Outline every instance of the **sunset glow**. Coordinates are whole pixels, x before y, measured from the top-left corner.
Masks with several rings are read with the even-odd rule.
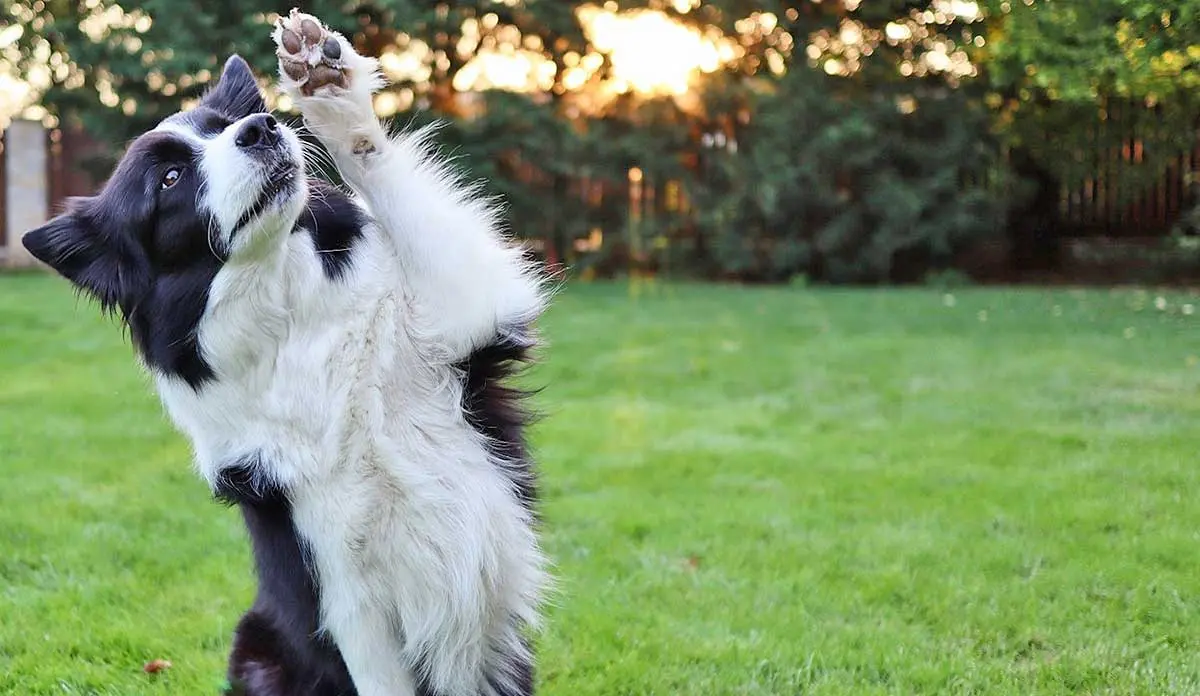
[[[580,91],[590,86],[607,95],[634,92],[648,96],[681,95],[690,91],[699,75],[713,72],[740,55],[737,43],[714,32],[705,34],[676,22],[662,12],[645,10],[617,14],[612,7],[588,5],[579,10],[579,19],[595,52],[584,55],[569,52],[564,58],[567,67],[560,80],[567,91]],[[459,54],[474,56],[455,76],[454,87],[461,92],[495,89],[523,92],[548,91],[554,86],[555,65],[544,57],[539,37],[523,37],[512,28],[496,27],[497,15],[489,14],[478,20],[470,19],[463,25]],[[402,48],[381,57],[383,69],[390,78],[420,82],[430,78],[433,52],[423,41],[410,41]],[[381,96],[377,105],[384,114],[406,108],[413,95]],[[612,70],[608,79],[600,83],[597,76],[607,56]],[[683,12],[695,6],[698,0],[674,0],[675,8]],[[491,45],[481,45],[481,36],[486,30],[498,39]]]
[[[614,96],[630,93],[651,97],[679,97],[692,94],[700,79],[743,57],[742,40],[761,40],[776,30],[781,19],[770,12],[756,12],[735,22],[737,36],[723,36],[715,27],[704,30],[682,24],[656,9],[620,12],[616,2],[580,6],[577,13],[592,52],[562,56],[566,67],[561,75],[546,57],[540,36],[524,36],[493,13],[465,20],[455,52],[468,62],[454,74],[453,86],[459,94],[492,89],[533,93],[555,89],[579,95],[576,104],[585,110],[608,103]],[[833,75],[854,75],[878,45],[923,42],[930,49],[898,66],[903,75],[945,74],[957,79],[973,75],[977,70],[968,58],[966,43],[983,46],[983,36],[974,35],[959,43],[938,33],[950,20],[978,21],[983,14],[975,0],[934,0],[929,10],[898,17],[879,31],[846,17],[836,29],[816,31],[799,47],[790,33],[778,34],[764,54],[764,69],[780,75],[786,68],[785,57],[795,49],[815,67]],[[44,39],[35,44],[32,66],[18,76],[16,42],[25,32],[20,21],[36,19],[14,8],[19,23],[0,29],[0,128],[13,114],[53,121],[37,104],[37,98],[52,81],[82,84],[82,72],[55,53]],[[89,14],[80,26],[94,41],[105,41],[115,26],[131,30],[122,42],[129,54],[140,54],[150,88],[166,97],[194,82],[205,83],[211,75],[184,76],[174,85],[153,69],[155,55],[142,49],[140,35],[152,27],[150,16],[96,0],[86,0]],[[449,61],[422,41],[404,35],[379,58],[388,78],[420,85],[428,83],[436,69],[449,69]],[[384,117],[413,107],[421,87],[388,90],[377,96],[376,106]],[[116,85],[103,74],[93,75],[100,102],[133,113],[137,105],[118,96]],[[670,0],[671,9],[685,13],[698,7],[702,0]],[[254,17],[265,25],[272,23],[273,14]]]
[[[596,49],[610,56],[616,92],[633,91],[644,94],[667,94],[680,95],[688,92],[695,78],[702,73],[711,73],[736,57],[736,45],[730,40],[714,35],[705,36],[698,31],[682,25],[658,11],[640,11],[618,14],[606,9],[590,6],[580,10],[580,18],[591,41]]]
[[[688,93],[702,74],[711,73],[739,57],[741,49],[737,42],[712,30],[705,33],[676,22],[661,11],[643,10],[619,13],[614,3],[582,6],[578,15],[594,51],[585,55],[566,54],[567,69],[561,77],[562,88],[570,92],[589,91],[602,102],[618,94],[631,92],[648,96],[678,96]],[[461,92],[495,89],[523,92],[547,91],[554,87],[555,66],[544,57],[539,37],[524,37],[513,27],[498,26],[498,16],[490,14],[464,22],[458,53],[472,58],[455,76],[454,87]],[[16,41],[23,33],[19,24],[0,31],[0,127],[17,112],[29,118],[49,119],[35,101],[53,78],[62,79],[71,71],[58,55],[50,55],[48,42],[24,81],[16,74]],[[95,40],[104,40],[113,27],[131,28],[136,32],[125,41],[131,54],[142,49],[137,34],[145,32],[153,23],[147,15],[89,1],[92,12],[80,27]],[[421,83],[431,78],[435,54],[426,43],[414,39],[381,56],[381,65],[388,77]],[[376,106],[386,116],[410,108],[416,98],[411,89],[380,93]],[[121,102],[112,84],[101,74],[96,80],[100,101],[110,107],[133,111],[137,104]],[[180,85],[164,83],[160,74],[151,70],[147,79],[153,88],[169,98]],[[683,13],[695,8],[700,0],[672,0],[672,8]],[[742,20],[751,24],[775,25],[775,15],[765,14]],[[607,59],[611,68],[606,79],[600,80],[599,71]]]

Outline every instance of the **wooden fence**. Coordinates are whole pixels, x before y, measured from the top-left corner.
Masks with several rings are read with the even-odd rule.
[[[1186,210],[1197,204],[1197,178],[1200,172],[1200,114],[1185,115],[1185,119],[1163,117],[1162,108],[1127,102],[1110,102],[1096,112],[1075,111],[1070,126],[1074,134],[1073,138],[1061,133],[1047,133],[1043,151],[1050,157],[1057,155],[1074,163],[1064,169],[1075,174],[1066,176],[1061,184],[1058,229],[1062,237],[1148,238],[1166,234]],[[1181,131],[1176,125],[1181,121],[1194,123]]]

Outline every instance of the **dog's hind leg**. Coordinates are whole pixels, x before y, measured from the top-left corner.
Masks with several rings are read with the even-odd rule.
[[[314,659],[312,645],[294,645],[296,637],[286,638],[265,614],[253,609],[241,619],[235,633],[227,674],[229,685],[226,696],[357,696],[343,668],[339,670],[319,669],[326,660]],[[315,640],[309,636],[303,639]]]
[[[401,269],[397,280],[409,290],[416,314],[414,332],[426,346],[435,349],[433,359],[459,360],[510,328],[525,325],[539,314],[544,302],[542,287],[520,250],[501,236],[495,208],[477,187],[463,186],[449,166],[432,155],[430,128],[391,139],[373,111],[372,93],[383,84],[377,60],[359,55],[344,37],[323,27],[317,19],[294,11],[275,28],[281,87],[295,99],[309,128],[316,134],[333,157],[343,178],[358,194],[395,247]]]

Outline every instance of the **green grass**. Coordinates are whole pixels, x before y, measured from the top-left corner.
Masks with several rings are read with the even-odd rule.
[[[938,291],[819,291],[644,284],[572,286],[547,317],[548,360],[531,378],[545,387],[535,437],[543,468],[546,543],[562,585],[539,643],[542,692],[549,695],[896,694],[1199,694],[1200,673],[1200,297],[1185,295],[1126,291],[961,290],[951,300]],[[235,514],[210,502],[119,331],[51,277],[0,277],[0,694],[211,694],[219,687],[231,629],[253,593],[245,539]],[[174,668],[156,678],[142,673],[143,662],[169,658]]]

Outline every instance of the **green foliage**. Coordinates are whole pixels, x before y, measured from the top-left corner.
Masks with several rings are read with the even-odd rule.
[[[97,137],[122,139],[140,132],[206,89],[227,54],[240,53],[269,78],[273,77],[274,48],[270,40],[270,13],[287,9],[273,2],[229,0],[142,0],[122,3],[125,18],[143,14],[154,20],[141,27],[131,19],[89,34],[85,29],[89,21],[106,14],[107,6],[54,0],[23,5],[38,30],[21,36],[26,70],[38,59],[32,55],[41,38],[49,41],[50,49],[70,58],[73,69],[55,73],[55,82],[43,102],[58,114],[79,116]],[[392,86],[393,90],[410,88],[439,102],[430,106],[443,111],[452,108],[446,97],[455,76],[471,56],[457,50],[464,21],[497,12],[500,22],[483,34],[484,45],[505,27],[514,26],[524,35],[538,35],[549,57],[561,60],[561,53],[586,48],[572,4],[533,0],[516,8],[486,0],[472,2],[432,3],[416,0],[376,0],[359,4],[352,12],[333,0],[317,0],[301,6],[352,38],[361,50],[376,56],[388,45],[414,39],[424,39],[433,51],[431,76],[419,84],[403,81]],[[112,104],[103,104],[105,94],[110,91],[118,97]],[[126,101],[131,102],[132,113],[126,113]],[[403,36],[394,27],[405,27]]]
[[[850,98],[830,99],[832,79],[799,69],[779,84],[778,92],[758,98],[754,118],[737,134],[737,152],[713,150],[710,167],[697,183],[702,226],[710,251],[710,260],[722,273],[771,281],[799,273],[837,282],[916,280],[928,268],[946,264],[954,252],[968,242],[1003,229],[1003,208],[998,197],[1001,188],[987,178],[997,176],[995,151],[986,138],[986,121],[962,92],[911,84],[908,90],[879,90],[868,100]]]
[[[1163,101],[1193,97],[1200,84],[1200,0],[1181,0],[1167,4],[1142,0],[1091,0],[1086,4],[1063,0],[1041,0],[1031,3],[1009,0],[990,1],[994,26],[989,34],[990,48],[987,65],[994,86],[1005,89],[1015,86],[1041,91],[1052,99],[1073,102],[1094,102],[1105,97],[1144,99]]]
[[[126,20],[90,35],[86,28],[109,9],[107,5],[50,0],[34,20],[44,29],[23,35],[21,40],[31,53],[38,38],[48,39],[51,49],[69,57],[74,69],[62,71],[42,101],[63,118],[80,120],[101,141],[122,142],[146,130],[177,109],[184,100],[195,98],[215,79],[226,56],[238,52],[257,66],[272,66],[275,53],[269,37],[270,26],[265,17],[277,4],[260,0],[147,0],[124,4]],[[343,19],[338,29],[355,29],[354,17],[337,11],[338,2],[319,2],[309,4],[334,20]],[[131,19],[135,12],[153,18],[146,27]],[[110,103],[104,103],[107,94],[115,95]]]
[[[353,5],[317,0],[301,7],[331,21],[369,55],[422,42],[430,48],[428,76],[401,79],[389,88],[407,108],[395,118],[400,125],[442,119],[444,148],[507,204],[509,226],[553,260],[604,274],[632,267],[708,276],[780,280],[799,274],[826,281],[918,280],[974,239],[1004,232],[1006,208],[1022,205],[1024,191],[1041,192],[1039,215],[1052,217],[1057,189],[1095,182],[1136,133],[1144,156],[1124,163],[1121,180],[1102,183],[1118,204],[1161,179],[1170,160],[1195,145],[1200,67],[1200,0],[1173,3],[1169,8],[1143,0],[985,0],[983,17],[955,15],[931,0],[796,3],[777,0],[708,0],[685,12],[666,0],[621,0],[618,10],[658,9],[694,28],[733,37],[742,53],[730,65],[703,80],[696,95],[679,100],[628,94],[601,105],[563,82],[573,61],[593,50],[576,13],[583,0],[463,1],[367,0]],[[142,0],[123,4],[129,15],[103,32],[87,29],[109,6],[64,0],[17,0],[9,10],[34,29],[20,36],[20,63],[27,71],[52,52],[53,85],[43,101],[54,115],[83,125],[101,142],[125,142],[203,91],[228,53],[240,52],[262,71],[266,88],[274,60],[269,35],[269,13],[286,9],[260,0]],[[510,42],[513,34],[554,66],[544,92],[533,95],[488,91],[464,101],[454,82],[477,50]],[[927,57],[941,48],[974,61],[983,78],[932,67]],[[612,72],[607,57],[587,86],[592,89]],[[747,28],[745,19],[770,12],[775,21]],[[1023,186],[1006,171],[1006,160],[1020,164]],[[704,143],[717,132],[737,151]],[[644,181],[630,188],[630,167],[640,168]],[[893,22],[910,33],[902,39],[887,33]],[[681,184],[687,195],[684,210],[672,192]],[[603,248],[591,248],[597,230],[603,230]],[[640,190],[647,198],[632,208],[629,199]]]
[[[1093,152],[1118,153],[1135,131],[1145,154],[1117,196],[1120,201],[1136,194],[1161,177],[1170,160],[1197,143],[1197,111],[1200,107],[1200,0],[1184,0],[1165,5],[1141,0],[1095,0],[1085,3],[1056,0],[1040,0],[1031,4],[993,0],[987,50],[982,55],[988,80],[995,93],[990,102],[999,109],[997,124],[1011,145],[1026,150],[1042,168],[1066,185],[1076,186],[1097,176]]]
[[[474,2],[434,3],[412,0],[378,0],[359,4],[352,13],[336,2],[321,1],[303,4],[303,9],[331,22],[367,54],[378,55],[386,47],[423,39],[431,48],[429,79],[418,82],[399,80],[388,89],[415,95],[417,109],[396,116],[402,125],[442,120],[446,150],[462,157],[473,175],[492,182],[492,192],[505,197],[518,233],[565,247],[587,222],[585,211],[566,195],[551,196],[550,206],[545,204],[546,192],[523,179],[521,163],[536,163],[547,189],[565,191],[579,171],[580,152],[595,149],[600,140],[585,138],[564,113],[561,82],[565,53],[588,51],[572,3],[534,0],[515,6],[480,0]],[[27,61],[33,63],[36,43],[44,36],[52,49],[69,57],[75,69],[62,71],[43,100],[53,113],[69,121],[80,121],[101,142],[123,142],[143,132],[209,86],[227,54],[239,52],[263,73],[266,88],[275,62],[268,14],[285,8],[267,2],[146,0],[122,3],[127,12],[149,15],[149,27],[127,20],[103,31],[99,41],[80,26],[105,9],[57,0],[45,5],[34,20],[43,30],[22,36]],[[459,50],[465,21],[478,19],[496,13],[496,21],[483,27],[482,46],[506,29],[516,28],[523,37],[536,37],[556,68],[549,100],[492,92],[483,94],[483,112],[475,119],[463,119],[452,82],[472,55]]]

